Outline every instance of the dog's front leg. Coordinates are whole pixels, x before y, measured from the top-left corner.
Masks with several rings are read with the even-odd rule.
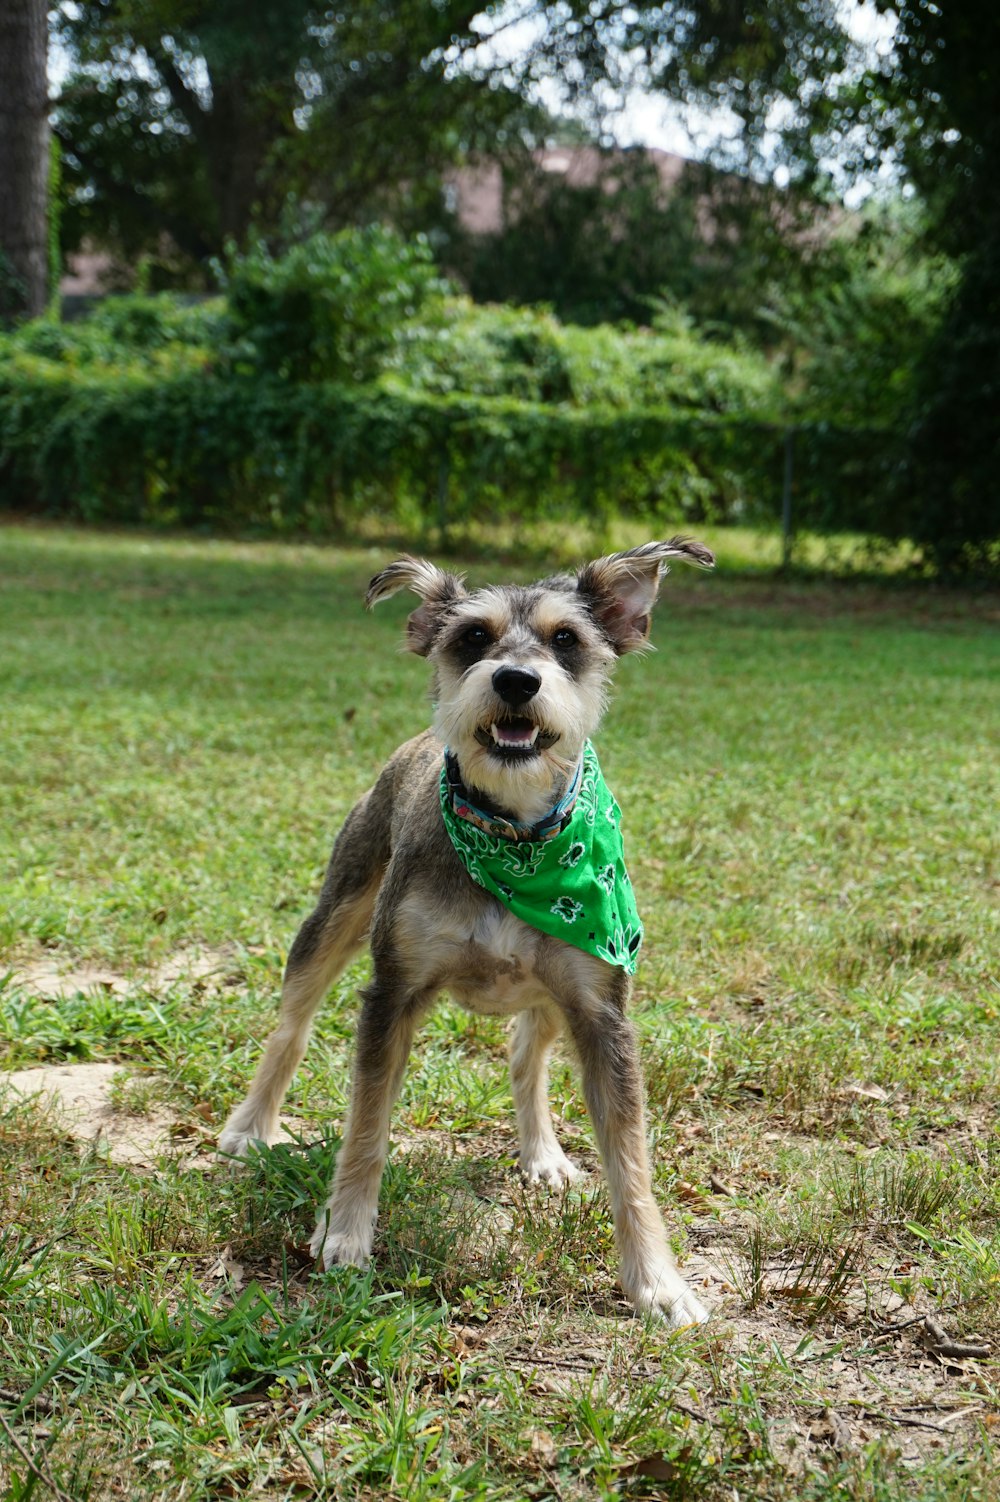
[[[321,1212],[310,1244],[312,1253],[328,1268],[336,1264],[365,1265],[370,1257],[377,1214],[379,1189],[387,1152],[391,1109],[400,1089],[415,1029],[431,998],[416,996],[380,979],[377,970],[374,980],[362,992],[363,1006],[358,1028],[349,1111],[329,1198]]]
[[[670,1251],[662,1219],[653,1197],[645,1133],[642,1079],[635,1033],[624,1012],[629,986],[621,971],[616,972],[604,992],[580,991],[562,1001],[567,1021],[580,1061],[584,1091],[606,1177],[620,1257],[620,1283],[636,1310],[659,1313],[675,1328],[707,1320],[707,1311],[677,1272]]]
[[[624,1292],[637,1310],[663,1314],[674,1328],[707,1320],[708,1313],[675,1269],[661,1216],[653,1197],[645,1131],[643,1093],[638,1050],[632,1025],[614,1004],[605,1002],[594,1008],[587,1006],[575,1009],[570,1024],[581,1061],[585,1097],[594,1128],[607,1181],[620,1257],[620,1279]]]

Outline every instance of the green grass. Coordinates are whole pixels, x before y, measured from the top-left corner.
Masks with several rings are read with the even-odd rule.
[[[529,1192],[516,1181],[503,1026],[443,1004],[424,1029],[398,1108],[372,1272],[313,1275],[301,1252],[343,1118],[358,965],[332,995],[287,1105],[300,1135],[232,1178],[209,1156],[218,1126],[247,1083],[274,1013],[284,954],[315,892],[338,823],[394,746],[426,724],[426,667],[398,650],[405,601],[364,616],[362,586],[390,553],[6,527],[0,543],[0,1067],[117,1060],[119,1117],[165,1116],[173,1134],[149,1167],[76,1142],[56,1112],[0,1089],[0,1488],[4,1497],[354,1497],[530,1499],[626,1496],[806,1499],[993,1496],[1000,1379],[991,1359],[951,1358],[924,1349],[920,1317],[931,1312],[957,1341],[1000,1340],[1000,1195],[997,838],[1000,655],[995,600],[890,585],[773,581],[748,534],[716,535],[724,565],[716,577],[670,576],[654,628],[657,654],[623,663],[601,743],[603,769],[625,810],[629,861],[648,933],[634,1003],[644,1048],[658,1189],[682,1264],[719,1313],[707,1329],[675,1336],[630,1316],[615,1288],[610,1218],[598,1176],[564,1197]],[[592,1136],[571,1069],[556,1066],[552,1094],[564,1144],[595,1170]],[[494,577],[500,564],[467,564],[474,580]],[[66,996],[37,977],[68,971]],[[199,975],[203,955],[219,956],[219,975]]]

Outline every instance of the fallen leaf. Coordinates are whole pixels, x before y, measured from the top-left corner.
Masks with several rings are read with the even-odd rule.
[[[529,1451],[533,1459],[541,1466],[549,1468],[555,1465],[557,1458],[557,1449],[551,1434],[545,1430],[540,1429],[529,1431],[526,1437],[529,1442]]]
[[[662,1454],[655,1454],[643,1458],[622,1469],[619,1474],[623,1477],[641,1477],[664,1482],[672,1482],[678,1477],[678,1469],[677,1464]]]
[[[230,1282],[233,1291],[238,1291],[243,1287],[245,1272],[244,1265],[236,1261],[232,1255],[231,1248],[227,1246],[221,1253],[217,1262],[210,1270],[208,1276],[214,1278],[221,1279],[225,1278]]]

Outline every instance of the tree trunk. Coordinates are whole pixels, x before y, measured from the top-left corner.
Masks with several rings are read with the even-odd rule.
[[[47,0],[0,0],[0,258],[0,297],[0,312],[37,316],[46,306],[48,258],[47,205],[49,142],[47,75]]]

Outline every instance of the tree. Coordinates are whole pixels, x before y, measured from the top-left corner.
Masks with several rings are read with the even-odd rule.
[[[0,11],[0,314],[40,314],[46,305],[48,261],[47,194],[49,167],[49,142],[47,76],[47,9],[45,0],[6,0]]]
[[[902,0],[892,64],[871,77],[862,114],[875,138],[891,145],[928,205],[930,239],[959,259],[962,273],[941,328],[927,347],[918,368],[918,394],[893,497],[899,528],[922,543],[940,568],[949,571],[1000,567],[1000,346],[1000,203],[994,186],[1000,157],[1000,113],[996,106],[996,82],[1000,68],[1000,17],[981,0]]]
[[[189,263],[202,263],[232,239],[242,243],[254,223],[272,231],[290,202],[297,203],[311,230],[371,219],[391,200],[398,221],[413,217],[416,201],[436,191],[442,168],[461,151],[491,138],[526,107],[518,95],[454,66],[455,48],[472,41],[477,6],[458,0],[349,0],[336,12],[319,10],[307,0],[98,0],[59,9],[57,23],[62,45],[75,62],[57,107],[70,204],[65,231],[70,242],[89,232],[130,259],[162,248],[166,236]]]
[[[480,300],[550,305],[562,320],[582,324],[622,321],[648,323],[664,302],[683,309],[707,332],[741,333],[768,344],[774,324],[765,314],[766,292],[772,282],[802,290],[826,241],[815,233],[815,203],[708,165],[641,148],[601,149],[592,144],[557,147],[524,161],[504,162],[500,228],[489,234],[467,232],[454,216],[441,227],[441,262]]]
[[[1000,202],[994,185],[1000,157],[1000,112],[996,107],[996,81],[1000,74],[1000,14],[988,0],[875,0],[876,7],[897,17],[894,33],[875,63],[866,66],[844,27],[846,11],[829,0],[709,0],[680,9],[645,10],[652,69],[660,86],[684,90],[703,103],[726,103],[743,122],[743,142],[762,161],[782,158],[793,180],[819,182],[835,163],[843,174],[889,168],[899,182],[917,190],[925,205],[923,247],[954,257],[959,269],[944,316],[914,360],[913,398],[903,428],[901,450],[881,518],[886,531],[918,540],[934,564],[946,571],[997,567],[1000,560],[1000,424]]]

